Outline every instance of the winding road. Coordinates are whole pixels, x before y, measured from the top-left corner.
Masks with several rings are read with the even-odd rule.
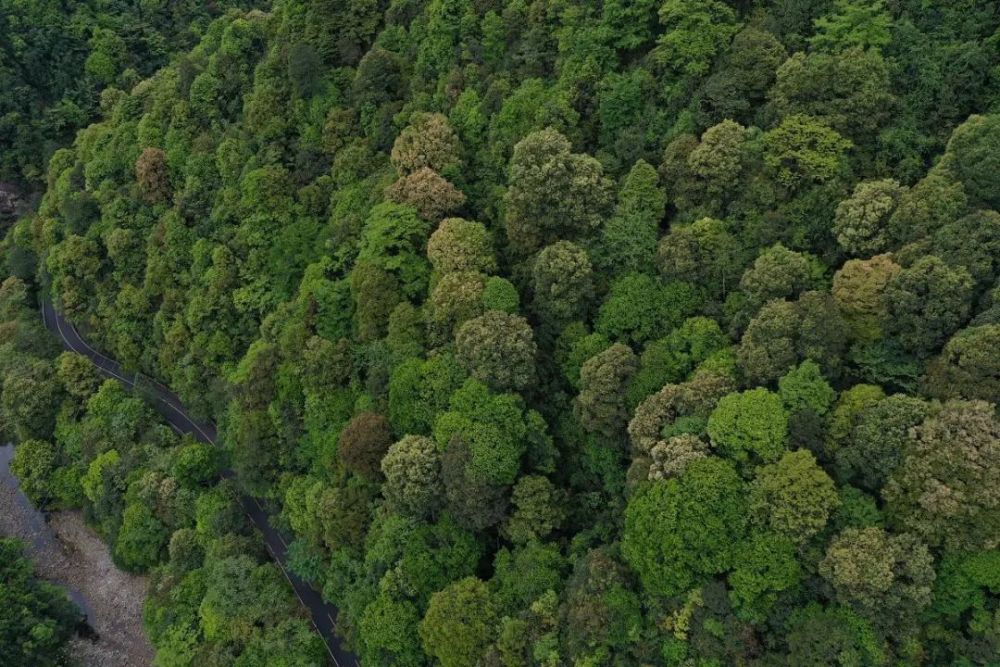
[[[289,571],[287,565],[287,551],[288,541],[282,533],[271,525],[269,511],[251,496],[240,496],[239,501],[253,526],[259,531],[270,554],[285,576],[299,600],[310,616],[313,626],[324,642],[332,664],[338,667],[361,667],[357,658],[343,647],[334,630],[337,609],[323,600],[320,593]],[[85,356],[105,375],[116,379],[131,390],[139,376],[127,373],[115,360],[106,356],[88,344],[73,325],[57,312],[50,302],[43,300],[40,306],[44,325],[59,338],[66,349]],[[215,445],[217,438],[216,427],[210,423],[199,423],[192,418],[176,395],[163,385],[143,376],[142,388],[149,391],[156,409],[176,432],[191,435],[200,441]],[[226,469],[221,475],[225,478],[234,477],[234,471]]]

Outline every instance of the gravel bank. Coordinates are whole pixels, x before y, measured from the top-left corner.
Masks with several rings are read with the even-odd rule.
[[[41,576],[70,590],[71,596],[87,613],[89,623],[100,637],[95,641],[75,639],[71,651],[82,667],[139,667],[151,664],[154,652],[142,631],[142,608],[147,588],[146,578],[125,573],[113,565],[108,548],[94,532],[86,526],[79,511],[53,512],[47,525],[19,490],[15,479],[9,473],[7,466],[12,447],[0,447],[0,534],[21,539],[28,543],[30,555]]]

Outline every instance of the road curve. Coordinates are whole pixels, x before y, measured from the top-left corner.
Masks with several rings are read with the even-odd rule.
[[[239,501],[250,521],[261,534],[266,547],[290,584],[327,648],[332,664],[338,667],[361,667],[357,658],[343,647],[340,639],[334,632],[337,609],[324,601],[319,593],[287,568],[287,553],[288,539],[270,524],[270,512],[251,496],[240,496]],[[105,375],[116,379],[131,390],[135,385],[137,376],[124,371],[120,365],[88,344],[71,323],[58,313],[50,302],[42,301],[40,305],[44,326],[58,337],[65,348],[86,357]],[[151,394],[155,408],[176,432],[191,435],[200,441],[216,445],[217,431],[212,423],[200,423],[192,418],[176,395],[163,385],[143,376],[142,388]],[[235,476],[231,469],[221,472],[224,479]]]

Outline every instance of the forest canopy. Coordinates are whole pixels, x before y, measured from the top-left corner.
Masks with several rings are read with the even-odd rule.
[[[231,500],[234,489],[278,508],[292,569],[339,609],[337,632],[365,666],[992,665],[1000,659],[1000,8],[987,0],[578,1],[572,0],[275,0],[269,3],[149,3],[151,15],[104,2],[90,33],[56,4],[24,25],[73,26],[73,87],[27,74],[43,55],[0,43],[0,76],[33,81],[32,97],[0,86],[0,166],[45,190],[37,210],[11,226],[1,247],[7,276],[0,289],[3,430],[19,442],[15,470],[32,499],[51,507],[84,507],[124,568],[153,573],[146,623],[161,665],[309,665],[323,652]],[[142,402],[71,354],[58,355],[30,307],[47,297],[98,346],[129,369],[169,384],[196,414],[219,425],[220,449],[175,436]],[[62,98],[80,107],[72,122],[50,125]],[[37,99],[48,109],[40,116],[6,108]]]

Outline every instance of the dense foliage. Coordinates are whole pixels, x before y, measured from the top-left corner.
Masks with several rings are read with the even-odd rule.
[[[23,554],[23,544],[13,539],[0,538],[0,662],[11,665],[35,665],[39,667],[53,667],[66,664],[67,656],[66,644],[84,617],[63,589],[35,577],[32,564]]]
[[[323,663],[327,653],[282,574],[249,524],[230,483],[218,480],[224,456],[216,448],[176,434],[141,398],[141,391],[129,395],[118,381],[104,380],[88,359],[71,352],[58,353],[59,345],[44,329],[22,280],[10,276],[0,286],[0,364],[5,378],[0,393],[4,434],[18,440],[11,466],[30,500],[45,509],[82,508],[88,521],[108,543],[113,560],[125,570],[151,573],[145,616],[147,634],[158,651],[157,664],[231,664],[254,667],[276,664],[271,657],[281,655],[287,667],[306,667]],[[13,542],[0,540],[0,596],[14,596],[0,608],[0,663],[14,665],[67,665],[61,646],[81,616],[62,591],[31,579],[31,568]]]
[[[212,19],[221,15],[227,7],[251,7],[259,3],[234,0],[145,0],[139,3],[122,0],[89,0],[70,2],[59,0],[0,0],[0,180],[21,181],[35,187],[44,177],[48,159],[56,149],[72,140],[75,133],[94,119],[99,109],[99,92],[107,86],[130,87],[196,45]]]
[[[40,288],[114,357],[171,385],[199,414],[216,419],[240,489],[281,506],[295,569],[341,609],[337,628],[365,665],[988,665],[1000,662],[1000,363],[1000,10],[987,0],[788,0],[782,1],[360,0],[347,3],[275,0],[268,13],[232,11],[208,26],[194,48],[141,82],[111,81],[100,97],[100,119],[50,159],[41,207],[6,236],[7,291]],[[4,427],[19,438],[25,487],[47,502],[84,504],[127,567],[158,566],[149,625],[162,664],[264,664],[278,640],[300,637],[280,622],[287,609],[269,601],[269,566],[225,519],[227,498],[215,483],[216,454],[155,427],[141,403],[89,378],[77,359],[25,359],[4,368]],[[3,334],[9,345],[41,345],[22,322]],[[129,425],[118,442],[103,424]]]

